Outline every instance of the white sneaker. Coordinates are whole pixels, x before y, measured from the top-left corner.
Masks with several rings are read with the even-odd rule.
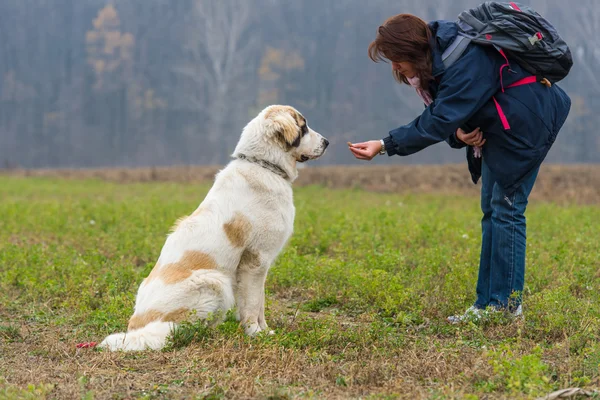
[[[464,314],[460,315],[449,316],[447,319],[451,324],[458,324],[464,322],[473,321],[473,322],[477,321],[481,318],[485,311],[486,310],[482,309],[472,306],[466,310]]]
[[[498,312],[502,311],[492,307],[487,307],[486,309],[482,309],[472,306],[467,309],[463,315],[458,315],[450,316],[446,319],[452,324],[457,324],[465,322],[476,322],[482,319],[485,319]],[[521,306],[520,304],[516,310],[507,314],[509,318],[515,320],[523,318],[522,304]]]
[[[510,316],[514,319],[520,319],[524,318],[522,307],[522,305],[519,305],[517,309],[513,312],[510,313]]]

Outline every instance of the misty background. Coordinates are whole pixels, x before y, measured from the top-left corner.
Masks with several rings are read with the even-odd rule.
[[[227,163],[244,125],[268,104],[290,104],[306,115],[310,126],[332,142],[327,154],[318,164],[361,164],[347,150],[346,142],[383,138],[392,129],[409,122],[422,111],[422,103],[411,88],[394,83],[389,64],[375,64],[367,57],[367,45],[374,39],[378,26],[390,15],[407,12],[428,19],[455,19],[461,10],[479,5],[478,0],[295,0],[4,0],[0,2],[0,168],[135,166],[154,166],[184,164],[210,165]],[[573,99],[571,114],[547,160],[558,163],[587,163],[600,161],[600,111],[600,41],[600,1],[533,0],[520,2],[532,6],[554,24],[572,49],[575,64],[569,76],[560,84]],[[464,161],[464,151],[451,150],[444,142],[409,157],[377,157],[374,163],[443,163]]]

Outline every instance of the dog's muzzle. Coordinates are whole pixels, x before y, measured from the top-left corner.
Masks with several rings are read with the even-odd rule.
[[[322,144],[320,148],[320,153],[318,154],[313,155],[309,156],[303,154],[301,155],[299,160],[296,161],[301,162],[305,162],[312,159],[316,159],[323,155],[325,151],[329,144],[329,142],[327,139],[323,138],[322,140]]]

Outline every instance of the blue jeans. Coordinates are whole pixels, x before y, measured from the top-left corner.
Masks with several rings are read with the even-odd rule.
[[[506,196],[501,187],[492,179],[490,171],[484,160],[482,166],[481,208],[483,212],[482,225],[482,242],[479,271],[477,286],[477,299],[474,305],[478,308],[485,308],[489,306],[497,308],[507,308],[512,312],[520,305],[524,282],[526,246],[526,219],[524,214],[528,203],[528,198],[538,175],[539,167],[529,175],[517,189],[510,196]]]

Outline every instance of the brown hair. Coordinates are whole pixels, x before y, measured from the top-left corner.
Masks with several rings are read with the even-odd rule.
[[[398,14],[388,19],[378,28],[378,32],[375,40],[370,44],[368,49],[369,57],[375,62],[383,61],[400,62],[409,62],[415,66],[419,78],[423,89],[427,90],[432,76],[432,57],[430,41],[432,34],[426,22],[416,16],[409,14]],[[398,81],[409,85],[409,83],[406,77],[397,71],[393,71],[394,78]]]

